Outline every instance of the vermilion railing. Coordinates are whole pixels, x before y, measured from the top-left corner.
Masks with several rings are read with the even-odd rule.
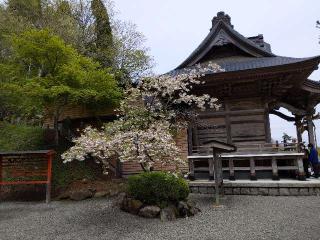
[[[52,168],[52,163],[54,156],[55,152],[52,150],[42,150],[40,151],[35,151],[13,152],[0,152],[0,187],[3,185],[13,185],[36,184],[42,184],[46,185],[46,202],[49,203],[51,198],[51,190]]]

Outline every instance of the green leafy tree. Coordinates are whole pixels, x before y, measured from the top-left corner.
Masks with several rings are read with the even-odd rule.
[[[92,61],[92,60],[77,53],[77,51],[69,45],[66,45],[62,39],[47,30],[31,30],[19,35],[13,39],[13,47],[15,60],[20,66],[23,80],[19,86],[27,93],[27,95],[38,101],[41,108],[46,108],[46,113],[51,112],[54,120],[54,127],[56,134],[56,144],[58,144],[58,122],[65,106],[72,104],[82,104],[102,107],[115,106],[121,97],[121,93],[113,76],[107,69],[102,69],[99,64]]]
[[[40,22],[42,11],[42,4],[43,0],[8,0],[7,3],[8,7],[8,11],[14,14],[14,15],[22,17],[33,23],[35,26],[40,27]]]
[[[96,34],[95,45],[97,54],[96,59],[105,67],[112,66],[114,62],[113,57],[114,54],[113,39],[111,26],[107,10],[105,6],[101,0],[92,0],[91,3],[92,14],[93,14],[95,21],[95,36]]]

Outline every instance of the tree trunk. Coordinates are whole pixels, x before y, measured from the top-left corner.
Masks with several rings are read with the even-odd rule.
[[[58,123],[59,115],[58,117],[56,113],[54,116],[54,134],[55,132],[54,142],[55,146],[58,146],[59,144],[59,134]]]

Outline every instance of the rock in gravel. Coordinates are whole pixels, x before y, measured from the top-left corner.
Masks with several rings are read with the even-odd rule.
[[[143,204],[140,200],[137,200],[129,197],[125,195],[118,199],[120,200],[117,201],[121,201],[118,204],[123,211],[129,212],[133,214],[138,214],[139,211]]]
[[[80,190],[75,190],[71,192],[70,193],[70,199],[73,200],[79,201],[82,200],[93,197],[94,193],[88,189],[78,189]]]
[[[140,200],[132,199],[128,202],[128,208],[129,212],[133,214],[137,214],[142,206],[143,204]]]
[[[110,193],[107,191],[98,191],[100,192],[96,192],[94,195],[95,198],[107,197],[106,196]]]
[[[189,208],[194,207],[196,206],[196,202],[192,200],[188,199],[187,202],[187,204]]]
[[[168,206],[168,207],[162,209],[160,213],[160,217],[161,221],[171,221],[176,219],[176,214],[177,210],[176,208],[172,206]]]
[[[189,207],[187,203],[183,201],[179,201],[178,205],[177,209],[178,207],[179,216],[181,217],[185,217],[187,216],[189,211]]]
[[[157,206],[146,206],[141,209],[140,208],[139,215],[140,216],[147,218],[154,218],[158,216],[160,212],[160,208]]]
[[[196,207],[191,207],[188,212],[188,216],[193,216],[202,211],[198,208]]]

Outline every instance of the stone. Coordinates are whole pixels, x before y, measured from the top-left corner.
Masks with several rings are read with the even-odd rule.
[[[309,195],[309,191],[308,188],[300,188],[299,193],[299,195],[304,196],[308,196]]]
[[[161,221],[171,221],[176,219],[176,210],[173,206],[169,206],[167,207],[162,209],[160,213],[160,217]]]
[[[241,191],[241,195],[249,195],[250,193],[250,189],[248,188],[241,188],[241,189],[240,193]]]
[[[187,204],[189,208],[194,207],[196,206],[196,202],[192,200],[188,199],[187,202]]]
[[[296,188],[289,188],[290,194],[290,195],[294,196],[298,196],[299,195],[299,191],[298,190],[300,189]]]
[[[313,187],[309,188],[309,195],[312,196],[316,195],[315,190],[315,188],[311,188]]]
[[[146,206],[142,208],[141,208],[139,212],[139,216],[141,216],[147,218],[154,218],[158,216],[160,212],[161,209],[157,206]]]
[[[57,198],[58,200],[62,200],[70,198],[70,193],[65,191],[66,192],[62,192]]]
[[[109,192],[110,196],[114,197],[115,196],[116,196],[121,192],[117,189],[111,189]]]
[[[199,187],[199,193],[203,194],[207,194],[208,192],[207,191],[207,187]]]
[[[194,186],[191,186],[190,188],[190,192],[193,193],[198,193],[198,187]]]
[[[98,198],[105,197],[110,193],[107,191],[98,191],[100,192],[96,192],[93,197]]]
[[[258,188],[254,187],[250,188],[250,195],[258,195]]]
[[[127,212],[134,214],[138,214],[138,213],[140,209],[143,205],[143,203],[139,200],[137,200],[126,196],[124,197],[123,197],[120,203],[120,209]]]
[[[196,207],[191,207],[189,210],[188,216],[193,216],[202,211],[198,208]]]
[[[240,188],[233,188],[233,194],[236,195],[240,195]]]
[[[207,189],[207,193],[210,194],[214,194],[215,192],[215,191],[214,187],[208,187]]]
[[[277,188],[270,188],[269,191],[269,195],[272,196],[279,196],[279,189]]]
[[[233,188],[224,188],[224,191],[225,195],[232,195],[233,194],[232,189]]]
[[[290,192],[288,188],[280,188],[279,191],[280,196],[290,196]]]
[[[258,188],[258,194],[260,195],[264,195],[265,196],[269,194],[268,188]]]
[[[189,211],[189,207],[187,203],[188,202],[180,201],[179,201],[177,209],[178,209],[179,215],[181,217],[185,217],[187,216]]]
[[[78,189],[80,190],[75,190],[71,192],[70,193],[70,199],[73,200],[79,201],[82,200],[93,197],[94,193],[88,189]]]

